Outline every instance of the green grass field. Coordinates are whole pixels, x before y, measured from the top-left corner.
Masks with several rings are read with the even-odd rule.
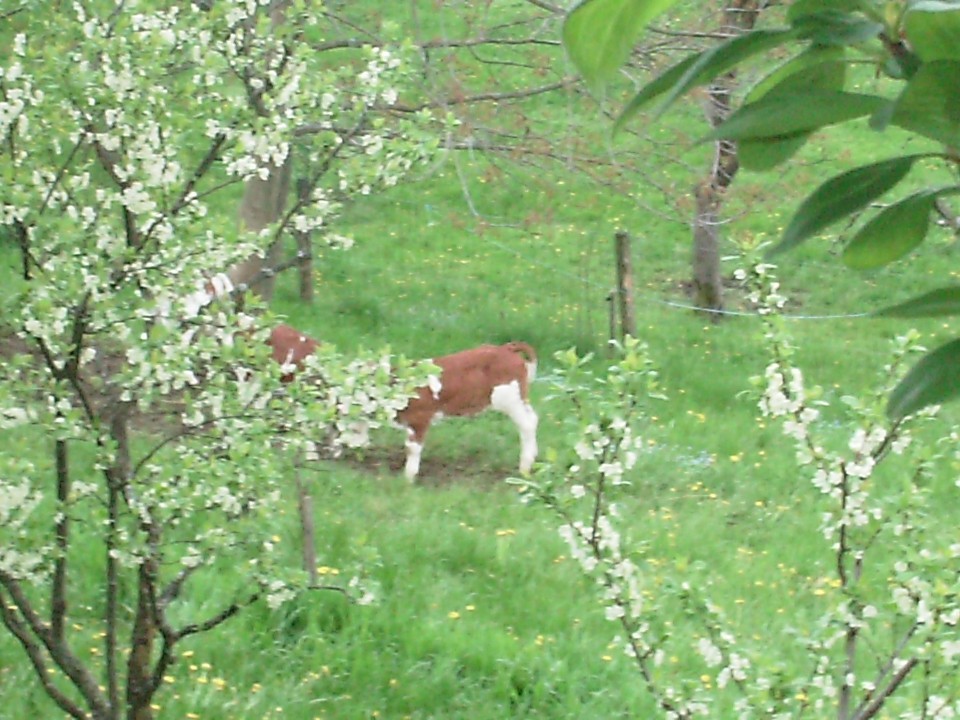
[[[796,469],[791,443],[760,418],[750,379],[768,364],[758,319],[745,312],[742,290],[731,285],[726,298],[731,315],[716,323],[686,308],[690,249],[686,218],[665,219],[652,188],[639,184],[633,196],[616,194],[558,166],[514,170],[491,179],[486,162],[466,154],[445,156],[414,181],[350,206],[337,230],[356,237],[354,249],[327,253],[316,261],[316,300],[310,307],[299,303],[293,270],[282,278],[272,308],[294,326],[345,351],[386,346],[411,357],[431,357],[475,344],[521,338],[537,346],[541,377],[533,386],[543,454],[569,441],[560,428],[568,407],[552,394],[553,353],[572,347],[595,353],[597,370],[607,365],[608,295],[614,281],[613,233],[624,228],[633,236],[638,331],[660,371],[667,400],[655,401],[645,431],[646,449],[621,500],[628,533],[649,548],[644,570],[654,584],[708,567],[712,596],[745,637],[777,637],[810,622],[840,600],[830,551],[816,530],[822,506],[806,475]],[[442,422],[428,436],[421,481],[413,486],[401,477],[402,431],[385,428],[361,456],[311,465],[305,472],[314,497],[322,574],[335,582],[359,558],[381,586],[377,605],[351,606],[337,592],[309,591],[276,611],[259,604],[213,631],[188,640],[157,698],[157,717],[214,720],[349,718],[503,720],[514,718],[645,718],[655,711],[634,666],[612,642],[617,629],[605,619],[594,588],[565,553],[555,518],[541,508],[525,506],[505,479],[515,471],[519,443],[509,421],[493,414]],[[842,420],[836,400],[868,390],[887,357],[888,341],[909,325],[854,316],[951,280],[956,249],[944,233],[904,262],[865,277],[842,269],[831,241],[818,240],[781,260],[789,328],[800,348],[798,362]],[[874,157],[874,138],[861,128],[835,130],[789,174],[741,175],[732,189],[724,255],[735,255],[735,239],[775,238],[806,190],[854,157]],[[0,632],[0,720],[61,717],[39,687],[30,665],[11,636]],[[300,541],[292,471],[289,513],[276,519],[276,536],[291,564],[299,563]],[[100,652],[93,608],[75,608],[76,651]],[[230,589],[211,584],[183,598],[183,617],[220,605]],[[949,336],[949,322],[914,322],[930,347]],[[697,178],[670,169],[678,200],[687,199]],[[783,664],[803,668],[804,656],[784,643]],[[956,525],[954,504],[939,504],[944,526]],[[12,452],[24,439],[0,436],[0,452]],[[668,657],[665,670],[684,673],[685,658]],[[938,476],[936,490],[947,498],[954,478]],[[50,467],[41,442],[34,442],[37,463]],[[703,148],[692,148],[687,156],[692,167],[702,159]],[[585,107],[579,122],[598,130]],[[729,279],[739,264],[732,258],[723,265]]]

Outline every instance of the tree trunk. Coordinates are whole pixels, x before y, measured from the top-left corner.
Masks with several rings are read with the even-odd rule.
[[[292,164],[289,153],[283,165],[267,167],[268,173],[266,178],[253,177],[247,180],[239,211],[240,222],[247,231],[258,232],[281,218],[284,209],[289,188]],[[264,257],[253,256],[229,269],[227,274],[235,286],[244,288],[259,295],[266,303],[272,299],[275,282],[274,269],[280,262],[281,246],[279,239],[272,243]],[[271,28],[275,28],[285,23],[289,0],[274,0],[270,7]],[[263,115],[266,111],[261,104],[261,91],[250,85],[247,92],[257,112]]]
[[[258,232],[280,219],[285,206],[291,171],[291,160],[289,156],[283,165],[270,168],[268,177],[264,180],[257,177],[247,180],[239,211],[240,219],[245,231]],[[227,274],[235,286],[239,287],[243,286],[259,295],[268,303],[272,298],[275,282],[274,268],[280,263],[281,245],[279,240],[272,244],[264,257],[253,256],[231,268]]]
[[[710,314],[714,322],[719,321],[723,307],[719,244],[719,212],[726,189],[730,186],[739,167],[736,144],[730,141],[716,141],[713,161],[708,175],[696,188],[696,215],[693,225],[692,279],[694,305]],[[759,0],[729,0],[724,10],[722,33],[727,34],[741,33],[752,29],[760,12]],[[718,78],[709,88],[706,115],[711,126],[716,127],[726,119],[730,112],[730,96],[736,81],[735,71]]]
[[[693,256],[692,260],[693,282],[693,296],[695,305],[703,311],[711,315],[711,319],[715,322],[722,317],[718,311],[723,309],[722,288],[720,265],[718,219],[717,210],[722,201],[722,191],[710,178],[697,187],[695,194],[696,198],[696,215],[693,232]]]
[[[617,290],[620,321],[620,339],[625,340],[627,336],[636,337],[636,320],[635,316],[633,274],[629,235],[623,231],[618,231],[615,235],[615,249],[617,261]]]

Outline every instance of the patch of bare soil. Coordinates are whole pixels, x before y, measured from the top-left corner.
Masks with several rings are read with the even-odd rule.
[[[516,474],[516,468],[511,465],[501,465],[483,457],[457,457],[445,456],[443,448],[438,446],[432,448],[428,446],[423,455],[419,474],[416,480],[417,486],[440,488],[453,485],[474,487],[478,489],[489,490],[503,485],[506,478]],[[340,460],[361,471],[381,475],[395,475],[402,478],[406,457],[401,440],[400,447],[376,446],[346,455]]]

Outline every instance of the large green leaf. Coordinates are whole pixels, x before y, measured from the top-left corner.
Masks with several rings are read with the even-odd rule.
[[[884,29],[883,24],[858,15],[831,9],[820,12],[802,15],[791,23],[802,37],[818,44],[840,46],[861,44],[877,37]]]
[[[782,138],[868,115],[876,111],[887,102],[884,98],[872,95],[825,90],[811,90],[787,94],[768,95],[755,103],[742,107],[706,137],[707,140],[728,139]]]
[[[888,416],[896,420],[931,405],[943,403],[960,395],[960,340],[953,340],[923,357],[907,374],[894,390],[888,400],[887,411]]]
[[[917,159],[928,156],[920,154],[893,158],[850,170],[826,181],[805,199],[794,215],[780,242],[772,249],[771,254],[792,248],[836,221],[861,209],[893,187],[905,177]]]
[[[815,46],[792,58],[775,69],[751,88],[745,97],[744,103],[749,104],[769,95],[786,94],[803,89],[817,89],[840,90],[844,84],[846,72],[846,63],[842,62],[843,52],[842,48]],[[810,133],[804,132],[792,136],[769,139],[751,139],[741,141],[738,145],[738,155],[742,166],[753,171],[768,170],[786,161],[802,147]]]
[[[788,90],[795,90],[800,87],[826,87],[833,90],[841,89],[846,75],[846,64],[842,61],[845,53],[842,48],[835,47],[813,46],[786,61],[775,68],[750,87],[744,98],[744,104],[755,102],[771,92],[778,92]]]
[[[908,7],[904,17],[904,28],[906,36],[913,50],[925,62],[942,59],[960,60],[960,2],[947,2],[940,0],[927,0],[922,2],[917,2]]]
[[[674,4],[678,0],[582,0],[569,13],[563,23],[562,40],[570,59],[589,84],[596,87],[608,80],[625,62],[644,27],[655,17]]]
[[[932,62],[924,63],[912,77],[896,102],[891,122],[903,128],[920,134],[954,148],[960,148],[960,60],[937,60]]]
[[[787,12],[787,18],[789,22],[793,23],[803,16],[828,11],[840,11],[853,12],[858,10],[861,5],[861,0],[795,0],[790,5]]]
[[[737,148],[738,157],[742,167],[755,172],[763,172],[774,168],[784,163],[803,147],[810,135],[808,131],[787,137],[780,137],[772,139],[755,139],[739,141]]]
[[[929,217],[936,200],[936,192],[924,191],[910,196],[883,209],[861,228],[844,248],[843,261],[849,267],[862,270],[880,267],[902,257],[921,243],[925,237],[929,226]]]
[[[922,243],[928,231],[930,215],[939,196],[960,192],[960,187],[953,186],[941,188],[931,188],[913,194],[883,209],[859,230],[843,250],[843,261],[850,267],[856,269],[871,269],[883,266],[905,255]]]
[[[936,289],[916,298],[911,299],[905,302],[876,311],[874,315],[881,317],[922,317],[947,316],[960,314],[960,286],[951,286]]]
[[[683,94],[692,88],[709,82],[718,76],[732,69],[747,58],[778,46],[795,37],[795,31],[791,29],[774,29],[770,30],[756,30],[731,38],[712,49],[695,56],[695,60],[686,66],[683,74],[675,73],[677,65],[670,69],[672,86],[668,88],[658,87],[658,92],[652,93],[645,86],[636,97],[643,97],[643,102],[638,102],[636,98],[629,103],[619,122],[632,115],[651,99],[666,92],[666,96],[658,109],[657,114],[661,114]],[[660,82],[658,78],[651,84]]]
[[[703,53],[688,56],[678,63],[665,71],[652,81],[643,87],[630,101],[621,112],[614,125],[614,132],[618,131],[623,125],[628,120],[652,100],[670,90],[685,74],[692,65],[696,62]]]

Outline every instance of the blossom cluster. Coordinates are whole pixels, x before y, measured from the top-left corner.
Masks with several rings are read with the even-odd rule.
[[[571,351],[558,354],[558,394],[568,399],[573,412],[570,417],[569,452],[538,464],[532,477],[519,482],[530,502],[540,502],[556,512],[561,521],[559,531],[571,557],[596,584],[596,593],[604,608],[604,617],[620,627],[616,640],[636,667],[664,717],[679,719],[710,716],[715,702],[702,688],[671,677],[663,664],[669,650],[671,633],[664,609],[673,601],[691,607],[690,616],[704,619],[704,628],[686,651],[692,657],[699,657],[704,671],[710,673],[719,687],[746,682],[753,665],[730,632],[722,628],[719,612],[686,581],[667,588],[646,574],[648,549],[624,531],[627,519],[621,516],[615,494],[628,488],[634,480],[645,445],[637,427],[647,419],[647,401],[663,398],[659,385],[659,375],[644,345],[630,337],[618,349],[619,361],[609,368],[605,376],[597,379],[591,371],[592,357],[581,358]]]
[[[819,625],[824,635],[808,640],[811,656],[816,658],[811,679],[800,692],[820,713],[836,701],[849,706],[856,697],[877,698],[896,707],[910,708],[910,700],[896,698],[903,680],[920,657],[925,660],[929,687],[943,687],[946,693],[917,711],[907,710],[903,716],[954,718],[960,706],[951,696],[951,664],[960,650],[957,622],[960,617],[960,586],[956,573],[946,569],[955,561],[960,545],[946,546],[926,507],[931,500],[930,481],[955,457],[955,450],[944,452],[945,441],[920,443],[918,434],[929,425],[934,433],[944,433],[933,424],[939,408],[931,408],[892,424],[883,413],[885,399],[902,374],[907,360],[920,350],[918,333],[912,330],[894,339],[891,362],[883,367],[876,395],[866,400],[843,396],[850,429],[841,434],[836,420],[824,421],[830,406],[821,393],[806,391],[802,372],[794,366],[791,340],[777,314],[781,304],[770,264],[758,263],[749,271],[739,271],[766,322],[765,331],[773,360],[757,383],[762,392],[758,405],[763,415],[779,421],[783,432],[795,444],[797,464],[824,502],[820,530],[827,541],[845,600],[826,614]],[[860,582],[869,567],[872,574],[888,578],[880,593]],[[875,674],[853,659],[858,655],[870,655],[870,665],[886,669]],[[901,479],[879,474],[886,466]],[[878,647],[885,644],[896,649],[886,652]]]

